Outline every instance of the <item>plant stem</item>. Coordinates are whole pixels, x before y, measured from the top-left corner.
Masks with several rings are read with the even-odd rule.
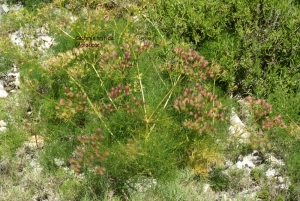
[[[215,93],[215,85],[216,79],[214,79],[213,92],[213,96]],[[214,125],[215,115],[214,117],[213,115],[213,122],[212,123],[214,127]],[[213,109],[214,107],[214,98],[213,100]]]

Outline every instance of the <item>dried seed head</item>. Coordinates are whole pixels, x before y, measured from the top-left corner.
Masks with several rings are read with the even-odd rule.
[[[77,164],[76,160],[73,158],[70,160],[71,165],[72,164],[73,165]]]

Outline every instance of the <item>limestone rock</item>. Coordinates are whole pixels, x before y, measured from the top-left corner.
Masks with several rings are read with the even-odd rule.
[[[24,41],[23,43],[24,36],[21,30],[19,30],[15,32],[11,34],[10,33],[10,38],[12,42],[18,46],[23,47],[24,47]]]
[[[1,6],[4,12],[7,13],[9,10],[8,5],[6,4],[2,4]]]
[[[286,164],[281,160],[279,160],[275,158],[272,154],[268,153],[266,155],[267,160],[266,158],[266,160],[272,164],[270,165],[277,166],[275,165],[279,166],[283,166]]]
[[[262,157],[257,153],[259,152],[255,150],[253,153],[246,156],[239,156],[239,161],[235,164],[232,166],[228,168],[230,169],[235,168],[243,170],[245,176],[249,176],[253,168],[254,168],[262,163]]]
[[[9,94],[5,91],[3,82],[0,81],[0,98],[6,98],[8,95]]]
[[[37,47],[39,51],[44,51],[44,49],[49,49],[54,43],[54,39],[51,37],[47,35],[42,35],[38,34],[40,35],[35,39],[33,39],[30,43],[30,47]],[[41,32],[40,30],[39,32]]]
[[[1,162],[0,163],[0,173],[3,174],[7,174],[9,172],[10,168],[10,163],[8,159],[6,159]]]
[[[70,17],[71,23],[74,23],[78,18],[79,17],[71,16]]]
[[[52,38],[48,36],[39,36],[39,40],[40,39],[46,42],[49,42],[53,41],[53,38]]]
[[[153,187],[157,185],[157,183],[156,179],[147,177],[145,176],[135,176],[137,177],[133,177],[127,180],[125,184],[129,191],[133,192],[134,191],[140,192],[144,192]]]
[[[0,97],[5,98],[8,94],[9,92],[13,92],[13,90],[18,89],[20,85],[20,74],[19,72],[15,72],[17,68],[13,67],[11,71],[13,72],[6,74],[4,74],[0,75],[0,81],[2,84],[0,87]],[[2,88],[2,92],[1,94],[1,90]],[[2,93],[2,97],[1,95]]]
[[[137,16],[133,16],[133,18],[134,22],[138,22],[139,21],[139,17],[136,15]]]
[[[15,85],[15,88],[18,88],[20,84],[20,73],[18,72],[16,73],[9,73],[8,76],[13,78],[14,82],[13,80],[13,84]]]
[[[54,162],[57,167],[61,167],[65,165],[65,162],[63,160],[56,158],[54,158]]]
[[[0,120],[0,127],[6,127],[8,125],[2,120]]]
[[[241,139],[239,141],[242,143],[246,143],[248,140],[250,136],[250,134],[247,130],[247,128],[246,126],[241,120],[235,112],[233,108],[232,110],[232,114],[230,120],[230,124],[229,130],[230,134]]]
[[[278,170],[277,170],[273,168],[269,168],[266,172],[266,177],[270,178],[269,179],[274,177],[278,175],[279,175]]]
[[[19,11],[22,7],[23,9],[23,5],[20,3],[18,4],[14,4],[11,8],[10,6],[10,10],[17,11]]]

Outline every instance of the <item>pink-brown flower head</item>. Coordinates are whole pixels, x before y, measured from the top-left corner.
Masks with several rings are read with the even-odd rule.
[[[205,60],[204,60],[201,65],[202,68],[205,68],[207,66],[208,62]]]
[[[109,58],[109,55],[106,53],[105,52],[103,59],[106,63],[107,62]]]
[[[65,105],[65,103],[66,103],[64,99],[60,99],[59,105],[60,104],[61,105]]]
[[[130,51],[126,51],[124,54],[125,57],[128,61],[130,59],[131,53]]]

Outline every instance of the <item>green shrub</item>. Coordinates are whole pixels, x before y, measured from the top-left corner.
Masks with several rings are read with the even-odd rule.
[[[221,137],[224,131],[216,132],[226,118],[222,105],[217,99],[217,95],[204,88],[209,88],[214,91],[215,87],[210,79],[218,75],[218,71],[208,64],[206,60],[195,51],[182,48],[177,48],[173,54],[176,59],[174,69],[170,70],[168,65],[162,63],[160,69],[154,68],[150,58],[146,56],[149,51],[157,52],[150,41],[146,40],[142,41],[134,38],[134,36],[125,34],[124,40],[105,43],[93,40],[90,44],[100,44],[100,48],[76,48],[62,52],[49,58],[42,67],[53,74],[50,79],[58,79],[62,81],[53,87],[58,92],[51,96],[52,101],[56,101],[56,116],[76,131],[71,136],[78,135],[79,142],[75,140],[73,145],[77,146],[75,158],[71,160],[71,166],[78,173],[84,172],[90,175],[90,170],[106,178],[110,178],[115,189],[122,194],[126,180],[138,174],[163,179],[170,179],[174,170],[180,165],[185,166],[191,165],[197,173],[206,175],[208,167],[218,164],[222,157],[216,145],[216,140]],[[103,131],[97,130],[96,134],[90,134],[95,126]],[[203,86],[196,81],[202,76]],[[185,129],[180,128],[182,123],[188,128]],[[180,113],[185,113],[185,115],[178,115],[175,109]],[[184,118],[190,120],[184,122]],[[194,125],[188,126],[188,122]],[[189,104],[185,101],[189,99]],[[184,109],[186,103],[187,110]],[[201,129],[206,124],[205,128]]]
[[[68,180],[64,182],[60,188],[61,196],[64,200],[77,200],[79,195],[80,195],[80,191],[82,190],[83,184],[78,181],[79,180],[75,180],[71,179],[73,180]]]
[[[185,46],[173,50],[173,46],[156,47],[150,41],[145,39],[141,40],[133,34],[134,28],[132,23],[118,20],[100,23],[100,31],[94,28],[98,23],[92,22],[86,26],[84,19],[80,19],[71,26],[70,34],[64,33],[55,40],[60,44],[52,49],[54,54],[43,62],[44,58],[38,59],[30,52],[9,50],[17,58],[27,58],[23,63],[21,70],[22,74],[22,83],[32,97],[30,106],[37,111],[41,108],[43,120],[39,127],[48,131],[44,132],[47,146],[41,158],[41,162],[46,166],[46,170],[56,171],[58,167],[54,163],[54,158],[61,158],[65,161],[74,157],[70,162],[71,167],[75,169],[78,174],[83,172],[101,182],[106,181],[121,195],[125,189],[124,184],[130,178],[139,174],[164,180],[170,180],[175,170],[179,167],[192,166],[197,173],[206,174],[209,166],[213,166],[222,158],[216,145],[216,139],[221,138],[226,129],[221,129],[217,133],[215,129],[228,123],[219,121],[226,119],[222,106],[215,93],[218,89],[215,85],[215,76],[220,76],[219,65],[209,65],[207,61],[195,51]],[[81,42],[85,44],[97,44],[97,47],[76,47],[76,36],[97,36],[115,32],[113,41],[86,40]],[[198,117],[192,116],[186,111],[181,111],[181,105],[176,112],[173,104],[176,98],[185,94],[190,100],[196,95],[195,105],[188,105],[189,112],[199,113]],[[195,123],[198,129],[181,126],[186,118]],[[207,128],[203,130],[198,130],[207,120],[206,125],[213,125],[214,129]],[[24,11],[27,17],[23,19],[24,23],[35,17]],[[104,193],[97,187],[93,186],[92,191],[96,194]],[[101,137],[99,132],[94,133],[96,128],[102,128]],[[204,104],[204,108],[199,107],[200,102]],[[174,70],[171,62],[174,57]],[[164,61],[170,55],[169,62]],[[185,117],[178,115],[185,112]],[[107,160],[103,159],[110,153]],[[166,50],[172,50],[166,55]],[[81,30],[82,25],[87,28]],[[37,12],[41,15],[42,9]],[[90,15],[93,19],[98,17]],[[202,116],[204,119],[198,122]]]
[[[260,191],[257,195],[258,198],[264,200],[269,201],[270,199],[269,198],[270,194],[268,190],[266,189],[264,189]]]
[[[151,20],[155,21],[168,37],[177,40],[187,40],[192,42],[197,45],[197,50],[209,59],[215,59],[224,69],[227,73],[219,79],[219,84],[225,85],[228,91],[232,91],[236,94],[247,95],[254,95],[264,99],[273,92],[278,83],[288,87],[292,92],[296,92],[299,84],[299,74],[297,65],[299,62],[299,30],[299,24],[295,19],[299,18],[299,9],[290,2],[289,3],[270,0],[262,2],[258,0],[249,2],[247,1],[224,1],[223,3],[211,1],[205,1],[189,2],[168,0],[158,2],[156,11],[150,14]]]
[[[210,181],[210,185],[214,191],[222,191],[227,189],[225,188],[228,188],[229,181],[229,177],[225,174],[223,173],[221,168],[217,168],[211,172],[209,177]]]
[[[54,0],[8,0],[6,1],[9,5],[18,4],[18,3],[29,9],[33,9],[38,7],[39,6],[44,3],[50,3]]]
[[[156,6],[155,13],[150,13],[150,18],[154,20],[157,23],[159,28],[165,33],[167,37],[172,38],[179,40],[184,39],[191,42],[200,43],[208,39],[214,38],[222,32],[226,25],[227,16],[229,11],[228,6],[219,2],[211,1],[192,1],[169,0],[165,1],[158,1]]]

